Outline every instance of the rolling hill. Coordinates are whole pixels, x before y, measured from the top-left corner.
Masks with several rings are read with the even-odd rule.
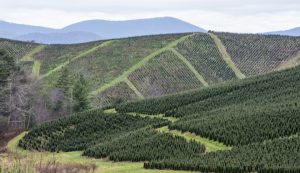
[[[20,141],[19,146],[27,150],[52,151],[66,151],[83,150],[83,156],[109,159],[115,161],[130,161],[135,162],[144,161],[144,168],[149,169],[187,170],[192,171],[230,173],[234,172],[283,173],[295,173],[300,171],[299,162],[300,142],[299,138],[300,110],[299,103],[300,65],[294,68],[239,80],[231,81],[188,92],[161,97],[123,103],[115,106],[117,112],[111,113],[104,112],[100,109],[84,112],[74,116],[45,124],[37,127],[32,130]],[[214,142],[220,143],[222,147],[212,151],[206,149]],[[193,133],[192,140],[186,138],[187,133]]]
[[[136,20],[120,21],[92,20],[84,21],[72,24],[61,29],[57,29],[42,27],[27,25],[11,23],[0,21],[0,38],[13,39],[23,41],[34,41],[39,43],[50,44],[65,44],[80,43],[94,41],[104,39],[124,38],[136,36],[152,35],[165,34],[180,33],[197,32],[207,32],[203,29],[178,19],[170,17],[162,17],[160,18],[140,19]]]
[[[299,104],[300,92],[300,37],[265,35],[222,33],[208,32],[210,33],[190,33],[135,37],[122,39],[105,40],[79,44],[65,45],[48,45],[0,39],[0,48],[7,50],[21,66],[38,79],[41,84],[39,92],[43,97],[41,104],[45,107],[50,104],[52,93],[56,91],[56,85],[66,70],[73,76],[80,73],[85,77],[90,100],[94,103],[92,109],[38,125],[19,138],[15,145],[22,148],[24,152],[36,155],[37,151],[47,151],[71,159],[88,159],[107,164],[108,161],[128,165],[127,172],[133,172],[131,166],[139,164],[138,171],[147,171],[176,170],[224,173],[243,172],[274,173],[298,173],[300,169],[300,142],[299,138],[300,126],[300,108]]]
[[[63,70],[67,68],[73,74],[83,73],[88,82],[88,89],[90,93],[90,97],[95,107],[105,107],[110,105],[120,98],[127,100],[133,100],[156,97],[211,86],[228,81],[236,80],[268,73],[296,66],[300,63],[300,37],[276,36],[270,36],[250,34],[215,33],[187,33],[185,34],[175,34],[137,37],[121,39],[99,41],[79,44],[67,45],[44,45],[26,42],[21,42],[2,39],[0,42],[0,47],[8,51],[20,62],[24,62],[28,71],[32,71],[34,75],[38,76],[42,81],[44,94],[51,91]]]

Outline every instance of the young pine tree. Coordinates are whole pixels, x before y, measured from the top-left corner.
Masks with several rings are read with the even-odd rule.
[[[89,103],[88,96],[87,83],[82,74],[81,73],[75,83],[73,93],[73,108],[74,112],[81,112],[85,110],[89,109]]]
[[[72,83],[68,68],[65,68],[62,72],[59,78],[58,79],[57,84],[56,82],[56,87],[62,90],[63,93],[67,96],[71,95],[70,94],[71,86]]]

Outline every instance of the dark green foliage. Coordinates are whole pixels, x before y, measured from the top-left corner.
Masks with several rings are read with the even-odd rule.
[[[281,36],[273,35],[244,34],[218,33],[216,33],[221,40],[225,46],[228,52],[231,56],[236,65],[246,76],[262,74],[273,71],[282,63],[294,57],[299,53],[300,49],[300,38],[298,37]]]
[[[184,94],[177,95],[131,103],[124,103],[117,107],[117,111],[132,112],[143,112],[151,114],[156,113],[167,113],[181,118],[169,128],[194,132],[199,135],[223,142],[227,144],[234,145],[249,144],[247,143],[262,141],[266,139],[271,139],[294,134],[300,131],[300,109],[299,105],[300,97],[300,67],[297,68],[239,81],[225,84]]]
[[[14,58],[9,55],[5,50],[0,49],[0,116],[7,116],[9,112],[8,105],[9,107],[9,102],[10,88],[9,83],[11,83],[10,78],[13,72],[17,70],[17,66],[16,66]]]
[[[167,169],[186,170],[206,172],[227,173],[255,172],[262,173],[300,173],[300,138],[298,137],[294,137],[282,139],[277,139],[272,141],[268,141],[263,143],[257,143],[239,147],[233,149],[229,151],[223,151],[210,153],[197,157],[190,159],[173,159],[162,161],[156,161],[148,163],[145,163],[144,167],[149,169]]]
[[[0,82],[1,82],[0,84],[2,85],[6,83],[6,81],[10,75],[12,71],[14,71],[16,69],[15,62],[14,58],[8,54],[5,50],[0,49]]]
[[[72,85],[72,80],[68,69],[66,68],[65,67],[58,79],[56,83],[56,86],[55,87],[59,88],[65,95],[70,96],[70,93]]]
[[[89,147],[99,143],[103,142],[112,138],[123,134],[130,131],[147,126],[155,126],[153,127],[162,126],[168,124],[168,122],[164,120],[158,119],[144,118],[136,116],[124,115],[116,114],[105,114],[100,110],[92,110],[84,112],[78,114],[67,118],[63,118],[59,120],[44,124],[33,129],[20,141],[19,146],[25,149],[43,151],[41,150],[52,151],[78,151],[83,150]]]
[[[213,110],[222,107],[238,104],[245,102],[250,102],[255,105],[263,105],[269,103],[279,103],[288,102],[292,99],[299,95],[300,83],[300,67],[280,72],[270,74],[254,78],[251,78],[237,82],[229,83],[225,85],[221,85],[211,92],[209,97],[203,98],[197,102],[184,106],[177,108],[175,115],[178,117],[191,115],[197,113]],[[205,90],[201,90],[203,91],[198,92],[205,92]]]
[[[198,143],[192,141],[188,143],[184,138],[163,133],[158,132],[151,128],[143,128],[126,134],[118,138],[116,138],[92,147],[86,150],[83,155],[93,157],[102,158],[109,157],[110,160],[117,161],[142,161],[159,160],[173,158],[190,158],[200,154],[205,151],[205,147]]]
[[[228,80],[236,79],[236,76],[232,69],[227,65],[214,42],[211,37],[207,34],[197,33],[190,37],[186,40],[178,44],[176,48],[188,61],[190,61],[195,68],[204,78],[209,84],[213,84],[221,82]]]
[[[89,109],[89,103],[88,96],[87,83],[83,76],[84,75],[79,75],[79,76],[75,83],[71,98],[74,103],[73,104],[73,108],[74,112],[81,112],[85,110]]]
[[[229,145],[242,145],[257,142],[261,142],[265,140],[286,136],[300,132],[300,108],[295,103],[299,102],[300,100],[298,99],[276,104],[268,104],[258,105],[252,104],[246,105],[244,104],[227,107],[226,109],[220,109],[205,113],[197,114],[183,118],[171,125],[169,129],[180,129],[178,130],[193,132],[201,136],[222,142]]]
[[[171,51],[166,51],[155,57],[147,63],[144,67],[137,70],[130,75],[129,78],[139,91],[146,97],[151,97],[165,95],[193,89],[201,87],[202,85],[201,83],[185,64]]]

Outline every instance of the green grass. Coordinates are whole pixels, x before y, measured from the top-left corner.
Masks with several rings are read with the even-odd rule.
[[[129,78],[125,78],[124,81],[134,92],[140,99],[144,99],[144,97],[138,90],[130,80],[127,79]]]
[[[39,60],[35,60],[32,68],[32,74],[36,76],[39,76],[40,71],[41,63]]]
[[[166,46],[156,51],[145,57],[140,61],[132,66],[127,70],[122,73],[124,74],[122,74],[108,83],[104,84],[94,91],[90,93],[90,96],[94,96],[103,91],[123,81],[132,73],[136,70],[140,68],[145,65],[148,61],[165,51],[175,46],[179,43],[183,41],[190,36],[188,35],[189,36],[184,36],[172,42]]]
[[[209,33],[209,34],[214,41],[219,50],[222,55],[223,58],[227,64],[235,73],[238,78],[241,79],[245,78],[245,75],[237,68],[235,64],[232,60],[230,56],[226,50],[226,49],[222,42],[218,37],[218,36],[212,33]]]
[[[21,61],[34,61],[33,56],[37,53],[44,49],[46,46],[47,45],[41,45],[37,46],[28,53],[23,57],[22,57]]]
[[[22,57],[21,61],[27,61],[32,62],[33,60],[32,73],[33,75],[38,76],[39,76],[40,69],[41,65],[41,62],[39,60],[35,60],[33,57],[34,55],[42,50],[47,46],[45,45],[40,45],[38,46],[33,49],[23,57]]]
[[[188,60],[181,54],[173,48],[171,48],[171,50],[181,61],[185,63],[188,68],[194,73],[196,77],[204,86],[208,86],[208,84],[203,77],[203,76],[198,73],[198,72]]]
[[[18,142],[25,136],[26,132],[24,132],[19,135],[10,141],[9,142],[7,146],[9,151],[19,154],[26,157],[35,158],[40,158],[44,161],[50,160],[54,158],[61,163],[65,164],[70,163],[91,164],[95,164],[98,166],[95,173],[133,173],[131,172],[138,173],[156,173],[160,172],[169,173],[186,173],[190,172],[191,173],[190,171],[180,171],[164,170],[166,171],[158,170],[147,170],[143,168],[143,162],[139,162],[135,163],[131,162],[114,162],[108,161],[101,159],[94,159],[86,157],[81,156],[82,152],[77,151],[73,152],[62,152],[58,153],[42,152],[28,151],[18,147]]]
[[[184,132],[184,133],[178,130],[170,130],[167,125],[163,127],[156,129],[160,132],[165,133],[169,133],[174,135],[183,137],[187,140],[193,140],[202,144],[205,145],[206,149],[206,152],[212,152],[222,150],[229,150],[232,148],[228,146],[227,146],[222,143],[215,141],[207,139],[209,138],[204,138],[196,135],[193,133],[188,132]]]
[[[279,66],[277,69],[278,70],[284,70],[290,68],[292,68],[298,66],[300,63],[300,50],[298,54],[297,52],[297,55],[286,62],[285,62],[280,65]]]
[[[167,120],[171,122],[173,122],[177,121],[177,118],[173,117],[167,117],[163,114],[154,115],[150,115],[138,113],[126,113],[133,116],[147,117],[150,118],[159,118]]]

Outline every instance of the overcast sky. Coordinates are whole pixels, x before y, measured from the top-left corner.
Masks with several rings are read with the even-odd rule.
[[[12,22],[57,28],[61,28],[67,25],[84,20],[93,19],[121,20],[156,17],[169,16],[181,19],[208,30],[226,31],[235,32],[262,32],[276,30],[282,30],[300,26],[300,0],[0,0],[0,20]]]

